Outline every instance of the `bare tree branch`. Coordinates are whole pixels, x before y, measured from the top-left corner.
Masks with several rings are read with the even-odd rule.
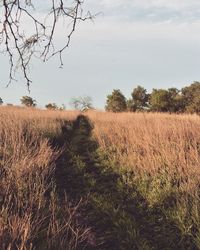
[[[17,69],[21,70],[26,81],[26,83],[29,91],[30,89],[31,80],[28,72],[29,64],[33,56],[39,58],[45,62],[45,61],[58,54],[61,68],[63,65],[62,55],[64,50],[69,47],[72,36],[75,31],[78,21],[83,21],[94,18],[89,12],[85,15],[83,15],[83,8],[84,0],[75,0],[71,1],[63,0],[49,0],[44,3],[46,3],[47,11],[41,14],[38,9],[36,11],[35,7],[36,3],[34,5],[32,0],[0,0],[0,14],[2,13],[0,21],[0,52],[8,54],[10,67],[9,72],[9,80],[8,85],[15,79],[14,76]],[[60,48],[55,44],[55,37],[58,23],[61,18],[68,23],[68,31],[63,32],[63,34],[66,38],[64,45]],[[26,27],[28,22],[28,28]]]

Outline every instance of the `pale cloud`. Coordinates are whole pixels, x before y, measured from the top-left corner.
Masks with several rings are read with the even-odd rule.
[[[94,0],[88,0],[88,5],[95,7],[100,10],[105,11],[105,16],[111,16],[117,18],[122,18],[134,20],[138,20],[161,21],[166,21],[166,20],[183,22],[185,21],[189,22],[193,22],[200,19],[200,0],[100,0],[94,3]]]
[[[100,0],[99,3],[106,6],[114,8],[117,6],[129,6],[145,8],[157,7],[158,8],[166,8],[175,9],[179,10],[183,8],[189,8],[193,7],[200,6],[200,4],[199,0]]]
[[[121,89],[128,97],[134,87],[140,84],[149,90],[153,88],[166,88],[174,86],[180,88],[193,81],[200,79],[199,67],[200,47],[200,0],[89,0],[85,0],[83,7],[84,11],[90,10],[93,13],[103,12],[103,14],[96,17],[94,23],[90,22],[78,22],[77,30],[74,34],[70,48],[64,52],[63,56],[64,64],[64,70],[59,69],[59,60],[53,59],[46,64],[40,62],[35,60],[31,66],[31,77],[33,81],[32,88],[32,96],[37,100],[40,105],[44,105],[49,102],[66,103],[72,96],[91,95],[95,101],[94,105],[98,107],[103,107],[105,102],[106,95],[111,93],[112,89],[117,88]],[[7,75],[5,59],[1,55],[0,60],[2,67],[0,87],[1,91],[1,96],[5,102],[18,103],[21,96],[27,94],[26,89],[23,84],[23,79],[6,89]],[[55,41],[59,48],[66,40],[66,27],[61,20],[58,24],[55,36]],[[33,29],[28,20],[25,25],[30,33]],[[38,14],[43,18],[43,12]],[[41,9],[45,9],[42,5]]]

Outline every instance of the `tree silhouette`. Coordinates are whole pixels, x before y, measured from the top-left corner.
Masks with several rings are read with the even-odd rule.
[[[72,98],[70,102],[70,106],[77,110],[85,112],[83,111],[86,111],[92,109],[94,109],[92,102],[92,98],[88,96],[83,96],[85,97],[76,97]]]
[[[27,107],[35,107],[36,105],[36,101],[32,98],[28,96],[23,96],[21,99],[21,104]]]
[[[45,105],[46,109],[51,110],[57,110],[58,108],[58,106],[54,103],[47,103],[49,104]]]
[[[58,55],[60,60],[60,66],[63,67],[62,53],[69,45],[73,34],[79,21],[83,21],[94,17],[88,12],[84,15],[83,8],[84,0],[74,0],[70,2],[63,0],[49,0],[44,2],[40,1],[24,0],[0,0],[0,11],[1,15],[0,24],[0,44],[1,52],[4,52],[8,54],[10,65],[8,86],[13,79],[14,81],[14,74],[16,69],[20,68],[26,81],[29,90],[31,80],[28,73],[29,64],[33,56],[46,61],[53,56]],[[60,20],[67,25],[63,28],[63,37],[65,37],[65,42],[59,49],[55,43],[55,37],[58,26]],[[44,5],[44,9],[42,9],[42,5]]]

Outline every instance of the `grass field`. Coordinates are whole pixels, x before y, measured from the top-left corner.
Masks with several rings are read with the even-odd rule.
[[[176,115],[153,113],[125,113],[117,114],[93,111],[82,114],[68,111],[47,111],[10,107],[0,107],[0,245],[0,249],[98,249],[131,249],[200,249],[200,163],[200,117],[196,115]]]

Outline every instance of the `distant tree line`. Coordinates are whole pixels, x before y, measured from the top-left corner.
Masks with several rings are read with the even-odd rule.
[[[105,107],[106,111],[119,112],[123,112],[127,111],[134,112],[148,111],[157,112],[182,113],[186,112],[187,113],[196,113],[200,114],[200,82],[194,82],[189,86],[185,87],[180,90],[176,88],[162,89],[153,89],[151,93],[147,93],[147,90],[141,86],[134,88],[131,94],[131,98],[126,100],[126,98],[119,89],[114,89],[112,93],[107,96],[106,105]]]
[[[131,94],[131,98],[127,99],[119,89],[114,89],[112,93],[107,96],[105,110],[113,112],[127,112],[125,111],[134,112],[158,112],[181,113],[195,113],[200,114],[200,82],[195,81],[189,86],[185,87],[180,90],[176,88],[162,89],[153,89],[151,93],[148,93],[146,89],[139,85],[135,88],[133,90]],[[79,110],[83,112],[89,110],[94,109],[91,97],[87,96],[72,98],[70,104],[74,109]],[[23,96],[20,100],[22,105],[28,107],[36,107],[36,100],[29,96]],[[60,107],[55,103],[49,103],[45,105],[45,109],[52,110],[65,110],[66,108],[63,103]],[[0,98],[0,105],[4,104],[2,98]],[[12,104],[7,104],[8,106],[12,106]]]
[[[23,96],[21,99],[21,103],[23,106],[30,107],[36,107],[37,103],[36,105],[36,99],[35,101],[32,97],[28,96]],[[53,103],[49,103],[45,105],[45,108],[49,110],[64,110],[66,109],[64,104],[63,104],[59,107],[57,104]]]
[[[71,99],[70,104],[73,109],[78,110],[83,112],[92,109],[94,109],[92,102],[92,98],[88,96],[85,96],[81,97],[75,97]],[[21,104],[26,107],[30,107],[33,108],[37,106],[36,100],[29,96],[22,96],[22,97],[20,100]],[[60,106],[59,106],[55,103],[49,103],[45,105],[45,108],[48,110],[65,110],[66,108],[67,107],[63,104]],[[1,97],[0,99],[0,105],[4,104],[3,103],[3,101]],[[7,103],[7,106],[13,106],[13,104]]]

